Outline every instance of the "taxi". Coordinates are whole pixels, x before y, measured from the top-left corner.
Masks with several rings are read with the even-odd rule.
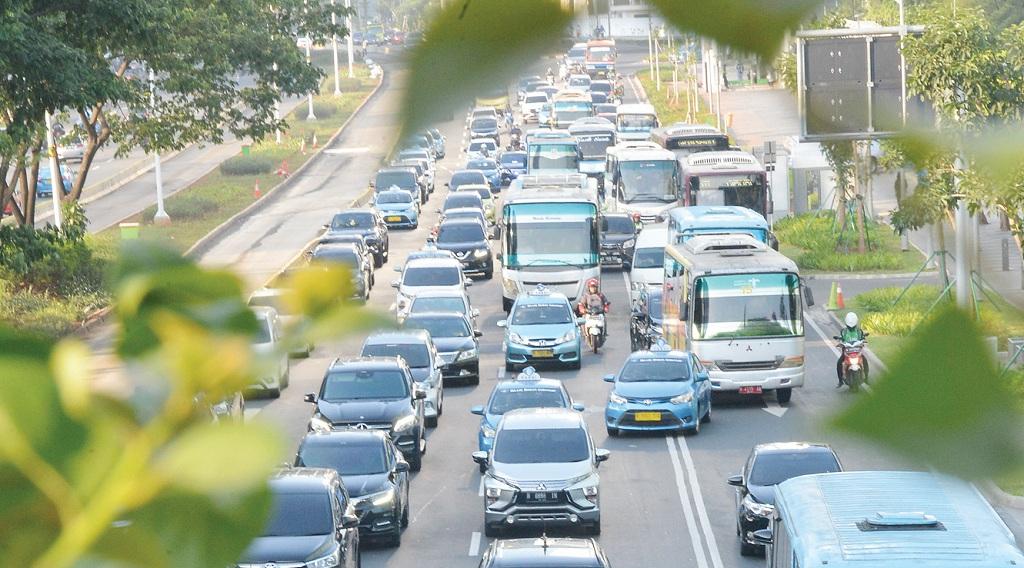
[[[605,375],[604,380],[614,385],[609,395],[605,413],[606,427],[609,436],[616,436],[622,431],[681,431],[694,434],[699,433],[702,423],[710,422],[712,406],[711,389],[708,372],[693,353],[671,349],[662,339],[650,349],[632,353],[617,374]]]
[[[499,321],[497,325],[505,329],[503,347],[506,371],[513,371],[517,365],[530,365],[548,363],[565,365],[578,370],[581,366],[581,340],[579,330],[579,323],[565,294],[550,291],[540,283],[534,290],[518,296],[510,310],[508,319]]]
[[[584,408],[583,404],[573,402],[562,382],[556,379],[543,378],[531,367],[527,367],[512,380],[500,381],[491,392],[486,405],[473,406],[470,410],[472,414],[481,416],[478,438],[479,451],[491,451],[496,428],[503,415],[508,412],[522,408],[570,408],[582,412]]]

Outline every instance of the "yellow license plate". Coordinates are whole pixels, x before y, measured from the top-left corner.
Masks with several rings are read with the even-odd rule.
[[[539,358],[551,358],[555,356],[553,350],[547,349],[542,349],[540,350],[534,350],[532,353],[533,356]]]
[[[386,218],[385,216],[385,221],[392,222],[399,222],[403,219],[399,216],[387,216]]]
[[[636,412],[635,415],[635,420],[639,422],[656,422],[661,420],[661,412]]]

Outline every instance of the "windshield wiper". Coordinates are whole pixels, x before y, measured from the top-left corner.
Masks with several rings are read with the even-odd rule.
[[[520,266],[531,266],[544,264],[548,264],[561,265],[579,268],[583,268],[583,265],[579,263],[571,263],[563,260],[557,259],[538,259],[524,263],[519,263]]]

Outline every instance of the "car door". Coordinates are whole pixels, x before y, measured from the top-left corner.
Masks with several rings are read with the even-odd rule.
[[[392,473],[392,481],[396,488],[396,492],[400,500],[400,511],[404,510],[409,498],[409,485],[408,472],[401,471],[397,471],[397,463],[403,459],[400,452],[389,437],[386,441],[386,451],[389,468]]]
[[[348,508],[349,500],[346,492],[339,482],[334,482],[331,488],[331,501],[333,521],[336,542],[340,548],[343,564],[347,568],[355,566],[354,558],[358,553],[352,532],[359,529],[349,529],[343,528],[343,517]]]

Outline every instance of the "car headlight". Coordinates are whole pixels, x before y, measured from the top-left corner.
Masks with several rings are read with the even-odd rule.
[[[493,438],[496,432],[494,428],[489,425],[485,423],[481,427],[481,432],[485,438]]]
[[[478,348],[473,348],[459,352],[456,358],[456,361],[462,361],[472,359],[478,357]]]
[[[683,404],[687,404],[693,401],[693,396],[692,392],[688,392],[675,397],[671,398],[669,402],[676,405]]]
[[[609,395],[609,402],[616,404],[624,404],[628,401],[626,398],[619,395],[613,391]]]
[[[700,360],[701,364],[709,371],[715,371],[719,370],[717,363],[713,360]]]
[[[622,243],[622,247],[625,248],[633,247],[635,244],[635,239],[631,239],[627,240]]]
[[[763,517],[770,517],[773,513],[775,509],[773,505],[761,503],[753,499],[750,494],[747,494],[742,501],[743,508],[754,516]]]
[[[508,489],[495,486],[486,487],[485,494],[486,507],[501,508],[508,505],[513,499],[515,495],[515,491],[509,488]]]
[[[592,486],[587,486],[583,488],[583,495],[592,503],[597,504],[598,499],[599,495],[599,488],[596,484]]]
[[[516,332],[510,332],[509,337],[509,341],[513,343],[522,344],[527,344],[526,340]]]
[[[473,256],[476,258],[484,258],[488,256],[490,251],[486,249],[479,249],[474,251]]]
[[[576,337],[576,330],[574,329],[568,331],[556,340],[556,343],[565,343],[574,340]]]
[[[310,420],[308,427],[310,431],[321,433],[332,431],[332,424],[322,416],[318,414],[314,414]]]
[[[363,510],[374,508],[380,509],[389,508],[393,505],[395,497],[395,492],[392,488],[387,490],[363,496],[359,499],[357,508]]]
[[[339,566],[341,562],[340,553],[340,547],[328,555],[309,561],[305,564],[307,568],[333,568]]]
[[[412,415],[408,415],[398,419],[393,425],[392,429],[396,432],[403,432],[408,430],[414,427],[416,423],[416,416]]]

